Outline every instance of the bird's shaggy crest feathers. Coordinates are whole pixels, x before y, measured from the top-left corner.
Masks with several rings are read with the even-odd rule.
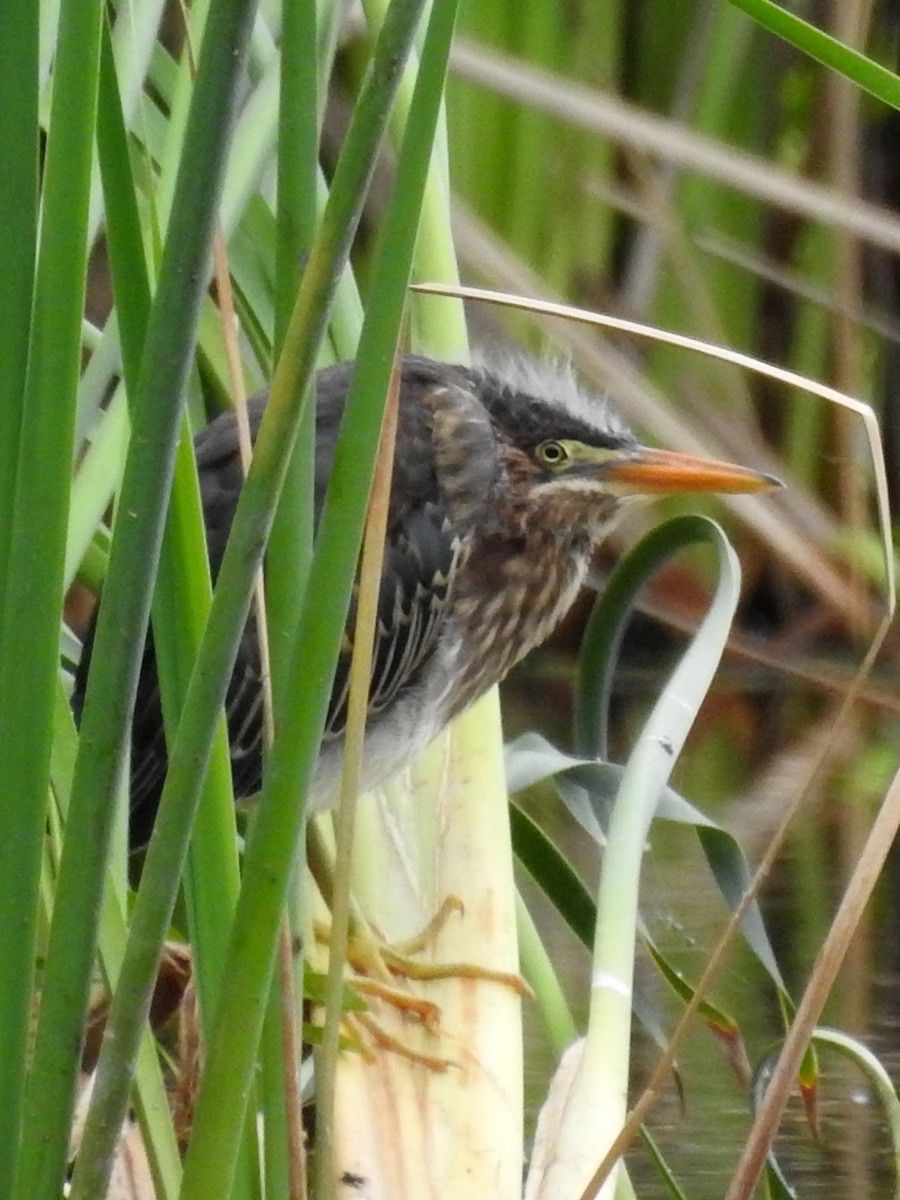
[[[500,408],[508,409],[523,433],[525,407],[520,398],[524,396],[532,400],[527,409],[535,441],[548,437],[570,437],[590,444],[614,447],[632,445],[636,439],[606,398],[583,389],[570,360],[558,358],[533,358],[511,352],[501,355],[476,352],[471,372],[492,385],[481,398],[497,419],[501,417]]]

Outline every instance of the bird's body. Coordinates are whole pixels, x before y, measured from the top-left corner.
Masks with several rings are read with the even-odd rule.
[[[549,377],[530,363],[507,364],[502,371],[448,365],[409,355],[402,364],[397,438],[364,753],[363,782],[368,788],[386,780],[551,632],[571,604],[588,571],[593,550],[614,521],[623,494],[664,490],[751,490],[768,485],[765,477],[737,468],[646,450],[601,402],[581,395],[570,371],[557,369]],[[167,766],[152,641],[148,641],[140,678],[132,735],[132,838],[138,845],[149,837]],[[262,767],[262,698],[255,626],[251,620],[244,633],[226,703],[235,794],[242,798],[260,789]],[[218,572],[242,480],[234,416],[225,413],[197,437],[196,451],[212,573]],[[315,494],[317,512],[322,503],[353,365],[343,364],[321,371],[316,380],[317,436]],[[348,632],[338,665],[312,802],[320,807],[335,798],[347,704],[350,639]],[[250,402],[250,428],[255,437],[266,402],[263,394]],[[86,672],[83,664],[75,694],[81,696]],[[701,478],[697,462],[715,474]]]

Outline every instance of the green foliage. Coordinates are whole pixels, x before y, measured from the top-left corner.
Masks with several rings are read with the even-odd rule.
[[[407,280],[456,280],[451,208],[465,272],[488,285],[553,294],[766,355],[887,407],[881,369],[896,351],[889,296],[864,291],[861,258],[900,245],[896,224],[860,198],[860,153],[900,98],[898,77],[881,64],[877,30],[852,47],[841,30],[818,30],[770,0],[635,5],[464,3],[447,119],[441,101],[456,4],[435,0],[427,27],[419,25],[420,0],[366,0],[367,44],[351,43],[362,80],[347,93],[340,4],[197,0],[184,31],[179,9],[151,0],[106,6],[92,0],[0,4],[0,414],[0,811],[0,922],[0,1196],[56,1200],[63,1186],[88,991],[100,980],[113,995],[109,1028],[71,1193],[80,1200],[103,1196],[124,1112],[134,1102],[159,1198],[260,1195],[256,1113],[264,1113],[265,1194],[286,1194],[290,1141],[282,1081],[292,1070],[272,971],[286,904],[298,939],[307,932],[308,909],[292,883],[306,823],[298,797],[311,777],[364,518],[390,365],[403,325]],[[863,524],[868,486],[851,431],[806,397],[784,410],[732,366],[690,359],[668,346],[638,356],[518,317],[509,323],[525,341],[552,342],[617,399],[642,434],[788,474],[793,485],[777,509],[762,501],[725,511],[757,603],[803,680],[781,704],[781,681],[739,707],[706,705],[671,791],[658,771],[636,796],[626,849],[607,856],[596,975],[633,963],[637,889],[651,813],[694,828],[727,908],[738,909],[750,874],[736,841],[681,798],[737,789],[806,740],[827,698],[847,685],[855,631],[879,608],[880,547]],[[736,604],[732,556],[720,534],[685,518],[642,544],[636,574],[611,580],[582,651],[573,759],[535,738],[510,750],[509,769],[530,782],[551,775],[582,836],[621,835],[623,769],[609,762],[625,725],[674,748],[687,732],[630,715],[617,728],[610,698],[626,612],[670,547],[707,529]],[[220,704],[268,530],[267,599],[277,737],[242,867]],[[272,379],[271,403],[214,599],[207,570],[190,434],[240,389],[229,363],[230,337],[250,391]],[[165,1073],[145,1019],[161,943],[169,933],[174,922],[192,945],[206,1062],[189,1154],[183,1164],[167,1102]],[[137,897],[128,895],[123,766],[134,683],[151,608],[172,767]],[[593,942],[598,905],[564,841],[530,804],[511,814],[517,854],[552,906],[585,944]],[[896,768],[896,665],[874,680],[854,730],[853,755],[828,773],[848,812],[877,802]],[[311,517],[312,424],[307,385],[317,365],[357,355],[364,362],[320,530]],[[829,813],[796,844],[806,907],[793,926],[791,979],[807,969],[830,918],[833,832]],[[105,594],[80,738],[70,715],[61,663],[78,657],[64,598],[76,579]],[[538,925],[520,908],[522,958],[556,1052],[575,1026]],[[412,347],[464,359],[468,340],[458,302],[422,296],[405,304]],[[647,930],[645,940],[674,994],[738,1041],[732,1022]],[[627,1070],[630,1006],[592,1015],[588,1053]],[[764,987],[789,1018],[792,1007],[755,903],[743,924]],[[239,330],[227,330],[221,281],[213,294],[210,246],[221,231]],[[697,711],[731,619],[703,660],[680,677]],[[715,585],[693,559],[675,577],[698,612]],[[728,1008],[756,1056],[755,997],[743,1012],[729,993]],[[387,207],[369,181],[383,145],[394,182]],[[351,114],[338,154],[329,86]],[[894,1127],[897,1103],[874,1067],[877,1091]],[[638,1012],[655,1043],[666,1041],[658,1012]],[[370,270],[361,289],[349,262],[353,245]],[[757,709],[777,705],[778,745]],[[798,641],[817,628],[839,631],[830,641]],[[342,987],[338,1013],[362,1003]],[[851,81],[841,92],[819,62]]]

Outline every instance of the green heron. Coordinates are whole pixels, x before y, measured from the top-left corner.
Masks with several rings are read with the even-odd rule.
[[[644,447],[603,401],[582,394],[569,368],[512,359],[501,368],[453,366],[410,354],[402,360],[397,439],[364,750],[364,783],[368,788],[386,780],[555,628],[586,578],[594,549],[608,532],[627,497],[654,493],[758,491],[777,484],[770,477],[742,467]],[[167,765],[152,639],[147,639],[133,722],[131,768],[132,842],[139,846],[149,838]],[[195,440],[211,567],[214,577],[221,562],[243,476],[234,415],[221,414]],[[259,790],[262,770],[262,694],[256,633],[252,619],[244,632],[226,701],[235,796],[246,797]],[[316,501],[321,504],[353,366],[341,363],[317,375]],[[334,681],[313,801],[319,807],[335,797],[346,714],[351,636],[348,631]],[[251,432],[258,430],[267,397],[263,392],[248,403]],[[79,710],[90,652],[88,643],[75,688],[75,709]]]

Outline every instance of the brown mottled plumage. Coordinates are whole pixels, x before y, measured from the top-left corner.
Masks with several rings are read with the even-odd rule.
[[[385,780],[554,629],[583,583],[593,550],[615,518],[623,496],[647,491],[756,490],[773,482],[755,472],[645,449],[601,401],[582,395],[569,369],[512,361],[500,368],[452,366],[409,355],[402,362],[397,438],[364,757],[364,781],[369,787]],[[167,765],[152,642],[149,638],[142,667],[132,734],[132,841],[139,846],[149,837]],[[218,417],[197,437],[196,450],[212,571],[218,572],[242,480],[234,417]],[[236,796],[247,796],[259,789],[262,769],[262,703],[255,627],[251,620],[243,636],[226,703]],[[341,364],[317,375],[316,503],[321,505],[353,364]],[[350,633],[336,672],[313,802],[329,803],[337,783],[348,686]],[[252,434],[259,428],[266,399],[265,393],[249,402]],[[89,642],[76,683],[74,706],[79,710],[89,657]],[[346,628],[353,629],[354,604]]]

